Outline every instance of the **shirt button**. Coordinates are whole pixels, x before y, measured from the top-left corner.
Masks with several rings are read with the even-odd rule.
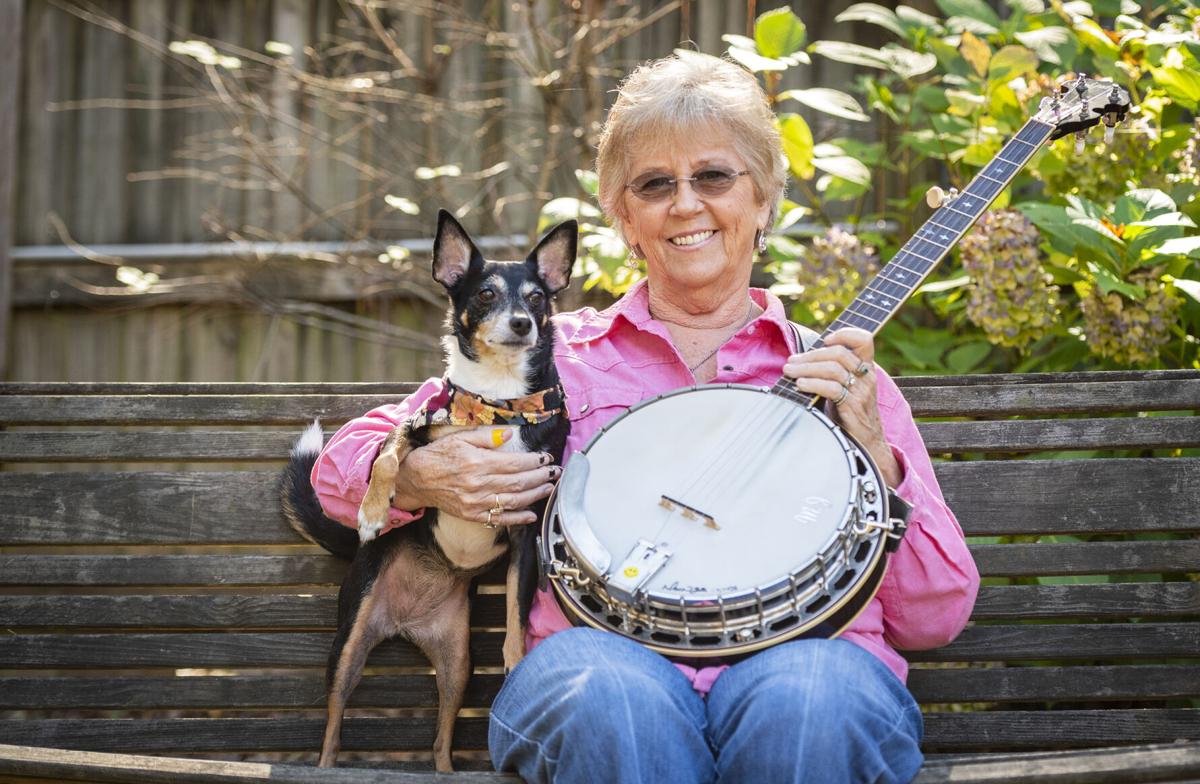
[[[756,325],[752,324],[747,329],[748,334],[755,334],[756,330]]]
[[[723,370],[729,372],[734,371],[734,367],[730,365],[723,366]]]
[[[580,413],[583,413],[587,411],[589,407],[589,405],[585,403],[585,404],[581,405],[580,410],[579,408]]]

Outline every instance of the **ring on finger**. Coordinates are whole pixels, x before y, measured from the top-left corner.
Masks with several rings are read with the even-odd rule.
[[[849,389],[846,385],[842,385],[842,393],[837,399],[833,401],[835,406],[839,406],[845,401],[849,394]]]
[[[493,522],[492,518],[496,511],[495,509],[490,509],[487,514],[487,520],[483,523],[483,527],[487,529],[494,529],[498,527],[498,524]]]
[[[853,372],[848,371],[846,379],[843,383],[842,386],[848,390],[849,388],[853,387],[856,381],[856,377]]]
[[[493,509],[496,513],[501,513],[507,510],[505,506],[500,499],[499,494],[495,494],[494,497],[495,503]]]
[[[870,364],[865,361],[861,361],[857,368],[853,371],[855,375],[861,377],[866,375],[870,370]]]

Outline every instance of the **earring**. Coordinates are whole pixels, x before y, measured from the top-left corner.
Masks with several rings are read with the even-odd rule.
[[[767,239],[765,230],[759,229],[756,233],[755,242],[758,254],[766,253],[767,245]]]

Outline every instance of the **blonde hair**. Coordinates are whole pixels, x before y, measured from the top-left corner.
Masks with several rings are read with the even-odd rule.
[[[706,126],[726,132],[739,156],[746,162],[758,202],[771,204],[766,230],[772,226],[786,189],[787,168],[775,119],[765,94],[752,74],[732,61],[694,52],[682,52],[640,65],[619,86],[617,99],[610,110],[601,135],[596,165],[601,209],[624,238],[624,218],[621,197],[629,178],[630,148],[656,138],[682,138]]]

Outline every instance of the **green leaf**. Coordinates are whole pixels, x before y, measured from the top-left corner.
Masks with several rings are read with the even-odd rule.
[[[738,47],[730,47],[727,51],[728,55],[754,73],[769,71],[784,71],[789,67],[787,63],[781,60],[765,57],[751,50]]]
[[[882,27],[901,37],[905,36],[905,30],[894,11],[873,3],[855,3],[835,17],[835,21],[840,22],[861,21]]]
[[[1041,0],[1006,0],[1007,4],[1016,11],[1019,11],[1027,15],[1034,15],[1043,13],[1046,9],[1045,3]]]
[[[898,5],[895,12],[898,20],[908,27],[928,30],[935,35],[939,35],[944,31],[939,21],[936,17],[906,5]]]
[[[779,8],[761,14],[755,22],[754,37],[759,53],[769,58],[777,58],[787,56],[804,46],[806,38],[806,25],[788,8]]]
[[[598,193],[598,176],[594,171],[578,169],[575,172],[576,179],[582,189],[591,196],[596,197]]]
[[[1163,214],[1175,212],[1177,208],[1175,203],[1166,193],[1157,189],[1149,188],[1129,191],[1118,199],[1114,207],[1113,214],[1114,222],[1124,224],[1151,219]]]
[[[812,133],[806,121],[798,114],[780,114],[779,119],[783,148],[788,159],[790,171],[800,179],[811,179],[815,173],[813,164],[814,144]]]
[[[1037,57],[1042,61],[1058,65],[1062,63],[1061,49],[1073,43],[1072,33],[1068,28],[1059,26],[1051,26],[1029,31],[1020,31],[1013,34],[1016,40],[1036,53]]]
[[[880,50],[888,62],[888,69],[901,78],[907,80],[932,71],[937,65],[937,57],[931,53],[919,53],[894,44],[886,44]]]
[[[828,88],[810,88],[804,89],[788,90],[778,95],[777,100],[795,100],[809,107],[831,115],[861,122],[867,122],[870,118],[864,113],[860,104],[850,95],[841,91]]]
[[[983,21],[972,17],[958,16],[953,16],[946,20],[947,28],[952,32],[958,32],[962,33],[969,32],[982,36],[988,36],[996,34],[1000,31],[998,28]]]
[[[1108,61],[1119,59],[1120,55],[1120,47],[1110,39],[1102,27],[1092,19],[1084,17],[1077,17],[1074,21],[1072,28],[1082,43],[1097,56]]]
[[[1149,69],[1156,83],[1164,89],[1172,99],[1194,113],[1200,106],[1200,74],[1181,63],[1177,66],[1153,67]],[[1164,62],[1173,59],[1168,55]]]
[[[1173,283],[1174,287],[1200,303],[1200,281],[1188,279],[1174,278]]]
[[[753,39],[745,36],[734,34],[723,34],[720,38],[732,47],[757,51],[757,45]]]
[[[964,275],[940,281],[924,284],[917,289],[917,294],[938,293],[963,287],[969,285],[971,281],[971,275]]]
[[[979,341],[965,344],[954,349],[946,356],[946,363],[950,370],[958,374],[964,374],[969,373],[979,366],[992,350],[991,344],[985,341]]]
[[[865,165],[853,157],[845,155],[836,155],[824,157],[814,157],[812,163],[816,168],[840,178],[859,185],[868,185],[871,180],[871,172]]]
[[[1129,283],[1117,277],[1108,268],[1088,261],[1087,266],[1092,273],[1103,294],[1108,294],[1115,291],[1133,300],[1141,300],[1145,295],[1144,288]]]
[[[1153,249],[1153,252],[1158,255],[1183,255],[1193,258],[1200,258],[1200,236],[1189,236],[1169,240],[1161,245]]]
[[[988,67],[988,83],[996,83],[1005,84],[1017,76],[1022,76],[1037,69],[1039,61],[1037,53],[1023,46],[1009,45],[1003,47],[993,55]]]
[[[880,50],[841,41],[817,41],[812,46],[812,51],[824,57],[840,62],[885,70],[889,69],[890,63]]]
[[[593,219],[599,219],[601,211],[586,202],[565,196],[561,198],[553,199],[541,208],[542,217],[546,217],[550,223],[560,223],[573,219],[578,220],[586,218]]]
[[[970,64],[976,75],[982,77],[987,73],[992,55],[990,48],[986,42],[968,30],[962,34],[959,49],[964,59]]]
[[[983,0],[936,0],[936,4],[946,17],[968,17],[982,22],[998,29],[1000,25],[1000,19],[994,10]]]

